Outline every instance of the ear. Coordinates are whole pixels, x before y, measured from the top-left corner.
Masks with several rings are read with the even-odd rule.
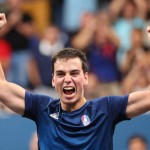
[[[53,76],[52,81],[52,86],[55,87],[54,78]]]
[[[87,85],[88,83],[88,72],[84,73],[84,85]]]

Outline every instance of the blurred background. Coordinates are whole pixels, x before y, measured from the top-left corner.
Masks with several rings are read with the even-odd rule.
[[[86,2],[83,0],[0,0],[0,12],[4,12],[7,17],[7,24],[0,32],[0,61],[3,67],[7,80],[18,84],[26,89],[36,93],[46,94],[57,99],[57,94],[53,88],[51,82],[52,77],[51,62],[51,56],[64,47],[72,47],[80,49],[87,55],[89,68],[89,83],[86,87],[85,97],[90,100],[93,98],[108,95],[123,95],[134,91],[147,89],[150,83],[150,42],[147,37],[146,29],[150,22],[150,0],[86,0]],[[31,121],[16,115],[5,107],[2,103],[0,106],[0,150],[36,150],[37,141],[35,131],[35,124]],[[127,141],[134,135],[139,135],[145,138],[148,146],[150,149],[150,136],[149,132],[150,120],[150,114],[146,113],[129,121],[124,122],[117,125],[114,137],[114,150],[130,150]]]

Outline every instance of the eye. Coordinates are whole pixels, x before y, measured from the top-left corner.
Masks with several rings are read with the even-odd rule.
[[[71,74],[72,76],[76,76],[79,75],[79,72],[72,72]]]
[[[62,72],[61,72],[57,72],[56,75],[58,77],[62,77],[66,74]]]

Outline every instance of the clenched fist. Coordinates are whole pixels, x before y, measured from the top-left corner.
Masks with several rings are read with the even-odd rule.
[[[6,21],[7,23],[6,18],[4,13],[0,13],[0,29],[3,28],[3,27],[6,23]]]

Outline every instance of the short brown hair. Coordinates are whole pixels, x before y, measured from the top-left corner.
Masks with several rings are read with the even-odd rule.
[[[52,60],[51,58],[52,64],[52,73],[54,73],[54,63],[59,59],[66,59],[75,58],[79,58],[81,60],[82,64],[82,68],[84,73],[88,71],[87,60],[86,55],[80,50],[72,48],[64,48],[60,50],[57,54],[53,55]]]

